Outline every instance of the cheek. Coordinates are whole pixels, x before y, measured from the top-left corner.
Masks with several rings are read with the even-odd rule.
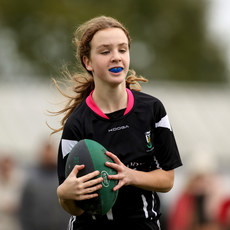
[[[100,70],[107,68],[108,64],[108,60],[106,58],[102,57],[100,57],[100,59],[99,57],[95,63],[94,61],[94,67],[98,69],[98,70],[102,69]]]
[[[103,75],[104,71],[105,73],[105,67],[106,69],[105,65],[101,59],[100,62],[96,62],[92,63],[92,72],[97,75]]]
[[[125,58],[126,63],[128,63],[129,65],[130,61],[130,52],[127,52]]]
[[[127,68],[129,68],[130,62],[130,56],[128,54],[125,62],[127,66]]]

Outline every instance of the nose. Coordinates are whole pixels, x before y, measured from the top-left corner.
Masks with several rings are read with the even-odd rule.
[[[121,60],[120,53],[118,51],[114,51],[112,54],[111,61],[114,62],[120,62]]]

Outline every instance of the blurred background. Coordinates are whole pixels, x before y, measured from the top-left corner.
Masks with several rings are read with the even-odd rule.
[[[162,229],[172,230],[209,229],[230,229],[230,184],[229,180],[230,152],[229,144],[230,112],[230,2],[226,0],[170,0],[163,1],[141,0],[102,0],[96,2],[92,0],[48,0],[32,1],[0,0],[0,163],[0,223],[4,230],[18,230],[13,223],[19,221],[21,230],[36,229],[33,225],[38,226],[37,221],[30,222],[24,217],[29,215],[22,207],[32,208],[35,201],[25,201],[25,197],[44,199],[44,191],[34,194],[32,188],[46,186],[49,196],[56,198],[57,179],[54,171],[55,163],[46,159],[45,162],[51,162],[48,167],[41,158],[50,154],[56,159],[58,144],[61,134],[56,134],[50,138],[50,130],[46,124],[47,121],[53,127],[59,127],[59,117],[50,117],[48,111],[55,111],[63,105],[64,100],[53,86],[51,78],[59,79],[61,68],[66,65],[71,72],[77,70],[74,47],[72,43],[74,30],[83,22],[95,16],[103,15],[115,17],[128,27],[132,39],[131,50],[131,68],[150,81],[141,90],[159,98],[164,103],[172,125],[184,166],[176,170],[175,186],[168,194],[162,194]],[[55,229],[68,223],[68,216],[61,210],[53,215],[62,215],[64,219],[58,218],[61,222],[47,220],[39,229]],[[42,206],[40,210],[48,210],[51,204],[46,202],[47,208]],[[30,210],[35,215],[29,219],[36,219],[35,210]],[[30,181],[40,181],[40,186]],[[40,211],[41,215],[46,216],[45,211]],[[49,179],[55,182],[51,187]],[[9,209],[9,201],[13,202]]]

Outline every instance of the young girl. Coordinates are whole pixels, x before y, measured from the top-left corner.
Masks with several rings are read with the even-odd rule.
[[[57,192],[61,207],[72,215],[69,224],[69,229],[108,229],[159,229],[160,203],[157,192],[167,192],[173,187],[174,179],[174,169],[182,165],[172,130],[164,107],[158,99],[149,95],[140,92],[140,86],[138,81],[147,81],[143,78],[136,76],[134,71],[129,71],[130,59],[130,37],[128,32],[122,24],[113,18],[102,16],[90,20],[79,27],[76,32],[75,40],[78,50],[77,55],[86,72],[70,76],[75,95],[71,96],[67,95],[69,102],[59,114],[64,113],[65,115],[62,121],[62,127],[58,131],[63,130],[62,137],[60,143],[58,159],[58,171],[59,185]],[[96,178],[100,172],[95,171],[77,179],[78,172],[83,169],[85,165],[77,165],[65,180],[65,165],[68,154],[74,145],[79,141],[84,138],[95,140],[109,150],[106,154],[113,159],[115,163],[106,162],[107,166],[116,170],[118,174],[109,176],[109,180],[119,180],[118,184],[114,187],[114,191],[119,189],[118,198],[112,209],[104,216],[90,215],[75,205],[74,200],[92,199],[98,196],[98,191],[101,187],[102,177]],[[63,93],[56,83],[59,90]]]

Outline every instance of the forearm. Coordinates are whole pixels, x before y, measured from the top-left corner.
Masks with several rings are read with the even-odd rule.
[[[84,211],[80,208],[76,206],[76,204],[74,200],[64,200],[59,198],[59,202],[62,208],[67,212],[72,215],[77,216],[81,215]]]
[[[159,192],[166,192],[170,191],[173,186],[174,182],[174,170],[167,171],[159,169],[149,172],[146,172],[134,170],[130,170],[130,176],[131,180],[130,181],[130,185],[131,185],[147,190]]]
[[[59,201],[60,204],[63,209],[67,212],[72,215],[77,216],[81,215],[84,211],[78,207],[77,208],[76,202],[72,199],[65,198],[63,195],[63,189],[62,191],[63,187],[62,189],[63,184],[61,184],[57,189],[57,194]]]
[[[114,163],[109,162],[105,162],[107,166],[112,168],[117,171],[117,175],[109,175],[108,178],[111,179],[117,180],[120,182],[112,189],[115,191],[119,189],[123,186],[126,185],[130,185],[138,187],[146,190],[160,192],[166,192],[170,191],[173,186],[174,182],[174,170],[171,170],[167,171],[159,169],[148,172],[140,171],[132,169],[129,168],[122,163],[117,156],[112,153],[108,151],[105,153],[114,160]]]

